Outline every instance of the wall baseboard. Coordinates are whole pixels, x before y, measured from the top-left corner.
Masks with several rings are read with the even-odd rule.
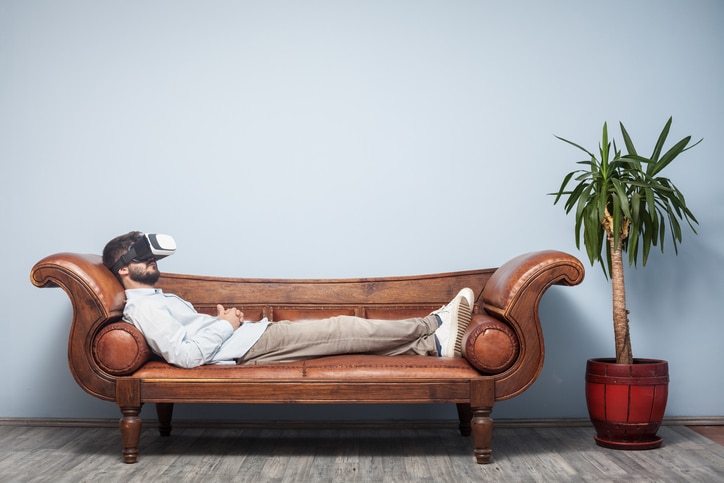
[[[187,420],[172,420],[175,428],[228,428],[249,429],[253,428],[282,429],[355,429],[390,428],[409,429],[423,427],[457,427],[457,420],[398,420],[388,421],[382,420],[356,421],[332,420],[312,421],[222,420]],[[118,419],[34,418],[0,418],[0,426],[56,427],[95,428],[118,427]],[[504,419],[494,420],[495,428],[536,427],[561,427],[592,426],[587,418],[548,418],[546,419]],[[707,417],[672,417],[664,419],[663,426],[724,426],[724,416],[709,416]],[[156,419],[144,419],[143,424],[147,427],[157,427]]]

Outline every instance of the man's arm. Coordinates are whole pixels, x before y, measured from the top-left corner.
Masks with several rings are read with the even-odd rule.
[[[244,315],[236,309],[224,309],[222,305],[217,306],[218,317],[195,313],[193,321],[187,324],[181,324],[166,307],[156,307],[149,304],[140,304],[135,306],[125,314],[126,318],[142,331],[149,345],[154,352],[162,357],[169,363],[180,367],[191,368],[209,363],[222,345],[240,325]]]

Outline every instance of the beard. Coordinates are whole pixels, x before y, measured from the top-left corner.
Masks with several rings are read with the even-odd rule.
[[[129,277],[134,281],[142,284],[149,285],[154,285],[158,280],[160,276],[160,272],[155,265],[150,266],[146,265],[144,270],[137,266],[129,266]]]

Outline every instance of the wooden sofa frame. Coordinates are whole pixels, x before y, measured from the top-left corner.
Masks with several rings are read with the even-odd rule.
[[[192,369],[177,368],[153,357],[137,329],[122,320],[125,293],[117,280],[102,264],[99,255],[60,253],[45,258],[32,267],[31,282],[38,287],[62,287],[71,299],[73,314],[68,343],[68,364],[77,383],[90,395],[116,403],[120,407],[123,462],[134,463],[138,458],[141,427],[140,411],[144,403],[155,403],[161,436],[169,436],[174,403],[346,404],[351,403],[456,403],[462,435],[473,435],[474,457],[479,464],[490,462],[493,423],[490,415],[495,402],[511,398],[525,391],[538,378],[544,359],[544,344],[538,310],[542,294],[553,284],[576,285],[584,279],[584,267],[575,257],[558,251],[541,251],[518,256],[498,268],[418,276],[324,280],[300,280],[221,278],[164,273],[158,286],[193,303],[199,312],[214,313],[216,303],[241,308],[249,321],[265,316],[272,320],[296,320],[346,314],[371,318],[396,319],[426,314],[448,302],[463,286],[472,288],[476,297],[474,316],[463,341],[463,358],[408,356],[339,355],[296,363],[249,366],[204,366]]]

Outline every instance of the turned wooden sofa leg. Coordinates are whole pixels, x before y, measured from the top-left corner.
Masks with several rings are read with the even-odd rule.
[[[172,424],[171,424],[173,412],[174,404],[172,403],[156,403],[156,411],[159,423],[159,430],[160,436],[165,437],[170,436],[172,429]]]
[[[136,463],[139,452],[139,445],[142,425],[142,421],[139,415],[142,407],[121,407],[122,416],[120,423],[121,436],[123,447],[123,461],[126,463]]]
[[[491,379],[484,379],[472,382],[471,387],[471,400],[470,404],[472,412],[471,424],[474,447],[474,456],[478,464],[486,464],[490,462],[492,451],[491,447],[493,427],[493,420],[490,416],[495,402],[495,382]]]
[[[478,464],[486,464],[490,462],[492,451],[491,447],[493,427],[493,421],[490,415],[492,411],[492,407],[476,408],[473,411],[473,417],[471,422],[472,426],[472,433],[474,445],[474,456]]]

